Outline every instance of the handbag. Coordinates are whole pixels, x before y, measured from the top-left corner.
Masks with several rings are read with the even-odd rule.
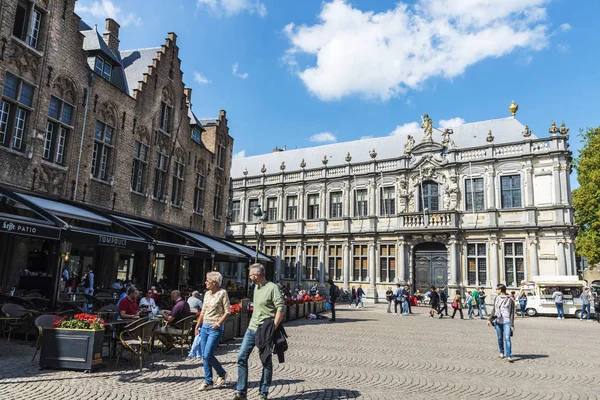
[[[452,308],[454,309],[458,309],[458,304],[455,300],[451,305]]]

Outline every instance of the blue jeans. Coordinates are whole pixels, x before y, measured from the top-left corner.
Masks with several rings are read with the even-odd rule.
[[[520,312],[523,317],[526,313],[526,307],[527,303],[523,302],[520,302]]]
[[[474,308],[470,301],[468,307],[468,317],[471,318],[472,318],[474,313]]]
[[[591,304],[583,304],[580,316],[582,317],[579,319],[583,319],[584,312],[587,312],[587,319],[590,320],[591,316]]]
[[[557,311],[558,317],[560,317],[564,318],[563,303],[555,303]]]
[[[213,385],[213,375],[212,370],[214,368],[218,376],[224,377],[226,373],[222,366],[215,356],[214,353],[216,348],[220,341],[224,328],[223,326],[216,330],[211,328],[212,323],[206,322],[202,324],[200,332],[201,340],[200,350],[202,355],[205,379],[205,383],[209,385]]]
[[[403,313],[408,314],[409,310],[408,312],[408,300],[405,299],[403,303]]]
[[[364,297],[361,296],[357,297],[356,302],[356,307],[358,307],[359,302],[361,306],[363,309],[364,307],[364,305],[363,298]]]
[[[511,333],[511,322],[504,322],[503,324],[495,323],[495,327],[497,334],[499,352],[503,355],[505,354],[505,346],[506,348],[506,358],[512,358]]]
[[[479,314],[481,319],[483,319],[483,313],[485,313],[485,316],[488,316],[487,308],[485,303],[482,302],[478,304]]]
[[[248,359],[250,354],[254,348],[256,332],[255,330],[248,329],[245,334],[239,352],[237,361],[238,367],[238,380],[236,390],[244,395],[247,395],[248,383]],[[273,368],[272,361],[271,359],[263,368],[261,380],[260,393],[267,394],[272,381],[272,372]]]

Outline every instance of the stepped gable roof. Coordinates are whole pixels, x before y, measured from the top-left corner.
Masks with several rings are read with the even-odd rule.
[[[157,58],[157,54],[161,49],[161,47],[156,47],[152,48],[138,49],[122,51],[121,50],[120,55],[123,61],[123,65],[129,94],[133,96],[134,90],[138,88],[138,82],[143,80],[143,75],[148,72],[148,68],[153,65],[153,59]]]
[[[266,174],[279,173],[281,163],[284,162],[287,167],[286,172],[300,170],[300,165],[303,159],[306,164],[306,169],[321,168],[323,157],[328,156],[328,167],[340,166],[348,163],[344,160],[348,151],[352,158],[352,163],[358,163],[370,161],[369,151],[374,148],[377,153],[376,159],[380,161],[399,157],[403,155],[408,134],[413,136],[416,144],[421,143],[424,135],[422,128],[413,132],[404,134],[329,144],[320,146],[265,154],[236,159],[232,160],[231,177],[235,179],[243,178],[244,167],[248,169],[248,176],[260,176],[263,163],[266,169]],[[490,129],[494,137],[493,144],[497,144],[522,141],[525,139],[522,134],[526,127],[513,117],[469,123],[452,128],[454,133],[450,136],[458,149],[470,148],[488,145],[486,138]],[[442,133],[438,130],[433,130],[433,141],[440,143]],[[538,138],[532,134],[527,140]]]

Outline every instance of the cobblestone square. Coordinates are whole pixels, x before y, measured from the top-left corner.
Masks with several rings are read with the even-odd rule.
[[[502,398],[525,399],[597,399],[599,395],[597,375],[600,370],[597,347],[600,324],[583,322],[576,319],[558,320],[551,318],[517,318],[512,352],[516,360],[513,364],[497,358],[496,333],[481,320],[433,319],[428,317],[426,307],[413,307],[414,315],[394,316],[385,312],[385,305],[368,306],[365,310],[352,308],[339,304],[337,322],[300,320],[286,324],[290,345],[284,365],[275,361],[272,386],[269,398],[290,400],[305,399],[489,399]],[[92,374],[54,370],[39,370],[38,363],[30,361],[34,350],[31,343],[19,341],[7,345],[4,338],[0,343],[0,400],[23,399],[232,399],[237,372],[235,361],[241,339],[229,342],[218,349],[217,355],[228,372],[230,383],[224,388],[202,393],[197,390],[202,381],[203,371],[201,361],[182,358],[178,350],[165,354],[155,353],[155,368],[138,372],[133,364],[123,361],[116,370],[113,361],[105,360],[106,367]],[[258,398],[257,381],[260,377],[260,362],[255,351],[250,360],[250,382],[249,399]]]

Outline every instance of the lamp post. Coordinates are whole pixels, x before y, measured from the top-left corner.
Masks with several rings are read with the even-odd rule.
[[[262,212],[260,204],[258,205],[254,211],[253,214],[257,219],[255,226],[256,248],[255,263],[258,263],[259,250],[264,240],[264,233],[267,215]],[[260,230],[258,228],[260,224]]]

